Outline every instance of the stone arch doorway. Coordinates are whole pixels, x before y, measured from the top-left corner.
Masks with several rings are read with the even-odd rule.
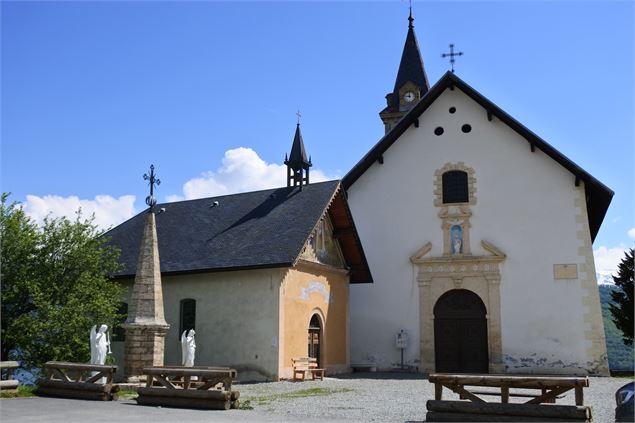
[[[488,373],[488,367],[489,361],[488,352],[487,313],[485,305],[478,295],[471,291],[464,289],[453,289],[445,293],[439,298],[434,307],[435,368],[437,372],[468,373]]]
[[[322,364],[321,356],[321,352],[323,336],[322,325],[320,317],[317,313],[312,316],[309,324],[308,333],[308,357],[316,358],[317,362],[318,368],[321,368]]]

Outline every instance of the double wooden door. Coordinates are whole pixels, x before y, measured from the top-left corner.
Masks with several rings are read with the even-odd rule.
[[[437,372],[464,373],[488,373],[488,348],[486,310],[484,304],[476,294],[468,290],[459,289],[448,291],[438,300],[434,308],[435,365]]]

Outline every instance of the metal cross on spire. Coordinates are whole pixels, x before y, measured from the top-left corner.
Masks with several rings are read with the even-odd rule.
[[[299,109],[296,113],[297,119],[297,123],[299,126],[300,122],[300,119],[302,115],[301,116]]]
[[[409,15],[408,19],[409,23],[409,28],[413,28],[413,23],[414,19],[412,16],[412,0],[409,0]]]
[[[145,199],[146,204],[150,207],[150,212],[152,209],[157,202],[154,196],[154,189],[155,185],[160,185],[161,181],[156,176],[154,172],[154,166],[155,165],[151,164],[150,169],[150,174],[144,174],[142,179],[149,181],[148,183],[150,187],[150,195]]]
[[[451,69],[452,73],[454,73],[454,70],[455,56],[462,56],[464,52],[459,52],[455,53],[454,50],[454,44],[450,44],[449,46],[450,50],[450,53],[446,53],[442,54],[441,58],[450,57]]]

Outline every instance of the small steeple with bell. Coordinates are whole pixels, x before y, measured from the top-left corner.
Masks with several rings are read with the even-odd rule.
[[[300,129],[300,124],[299,119],[301,115],[297,112],[298,120],[291,151],[289,156],[285,155],[285,159],[284,163],[287,167],[287,186],[300,186],[300,190],[304,184],[309,185],[309,169],[312,165],[310,158],[307,160],[304,144]]]
[[[380,112],[380,116],[385,126],[385,132],[388,133],[403,116],[414,107],[415,104],[427,93],[429,86],[420,51],[414,29],[414,19],[412,15],[412,7],[408,17],[408,30],[394,87],[393,91],[386,95],[387,106]]]

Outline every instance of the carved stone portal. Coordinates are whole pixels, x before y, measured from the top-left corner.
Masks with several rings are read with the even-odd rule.
[[[502,359],[500,289],[501,278],[499,265],[505,260],[506,256],[498,249],[486,241],[481,241],[481,246],[492,255],[475,256],[467,255],[465,251],[460,254],[452,254],[449,241],[444,247],[444,255],[440,257],[427,257],[431,249],[431,244],[427,243],[412,256],[410,260],[416,266],[420,297],[420,335],[421,343],[420,348],[422,371],[428,373],[435,371],[434,306],[440,297],[445,293],[454,289],[465,289],[473,292],[479,296],[486,308],[489,366],[489,373],[502,373],[504,369]],[[463,248],[469,247],[469,243],[465,241],[465,231],[463,237]]]

